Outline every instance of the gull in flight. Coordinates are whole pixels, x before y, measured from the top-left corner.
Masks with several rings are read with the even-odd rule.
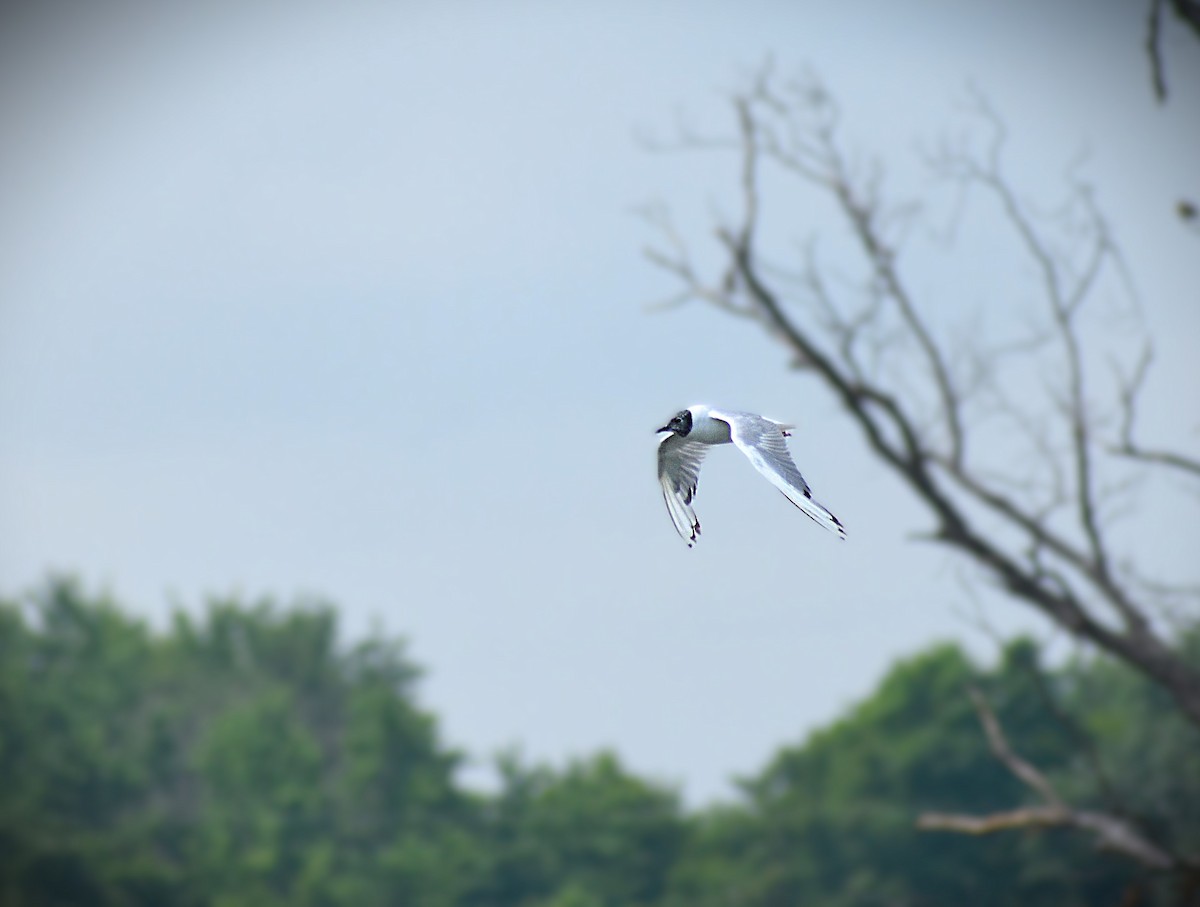
[[[676,529],[691,548],[700,535],[700,524],[691,505],[696,492],[701,462],[709,447],[718,444],[732,443],[744,453],[758,471],[803,512],[817,523],[844,539],[847,533],[838,518],[813,498],[809,487],[791,458],[784,440],[794,427],[751,413],[723,411],[700,405],[693,405],[677,414],[657,432],[665,434],[658,445],[658,474],[667,508]]]

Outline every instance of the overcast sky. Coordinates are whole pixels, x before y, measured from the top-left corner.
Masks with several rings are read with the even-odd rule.
[[[1173,205],[1200,192],[1200,56],[1195,41],[1167,30],[1169,105],[1154,105],[1143,47],[1145,12],[1138,3],[928,1],[761,2],[174,4],[171,11],[99,3],[67,20],[11,17],[0,44],[0,593],[14,595],[60,569],[158,621],[174,602],[197,609],[209,594],[328,597],[341,608],[347,635],[404,634],[427,673],[421,699],[441,717],[446,740],[482,763],[503,746],[554,761],[612,746],[634,767],[704,802],[867,692],[895,657],[950,637],[989,657],[993,644],[972,624],[955,561],[904,536],[925,525],[915,505],[865,452],[830,398],[751,328],[698,306],[651,312],[675,287],[641,255],[654,234],[635,212],[649,201],[668,205],[702,260],[715,216],[736,209],[737,160],[720,154],[651,154],[644,136],[668,136],[681,119],[713,133],[732,127],[726,97],[770,53],[781,72],[810,67],[840,100],[848,139],[915,182],[920,148],[961,125],[969,85],[985,93],[1010,127],[1012,172],[1036,193],[1074,166],[1091,181],[1114,224],[1160,357],[1150,426],[1195,446],[1200,382],[1200,239],[1180,226]],[[816,493],[849,527],[844,545],[802,518],[731,449],[713,452],[697,504],[706,536],[689,552],[673,532],[654,479],[654,428],[694,401],[754,410],[801,424],[791,448]],[[1167,569],[1195,560],[1195,518],[1168,515],[1155,551]],[[1046,629],[1015,605],[988,601],[986,619],[1004,632]],[[797,242],[826,229],[815,210],[772,213]],[[935,269],[909,274],[931,304],[959,304]],[[994,262],[965,252],[954,268],[995,284]]]

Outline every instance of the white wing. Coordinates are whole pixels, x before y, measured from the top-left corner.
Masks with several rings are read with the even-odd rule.
[[[700,533],[700,525],[691,504],[696,492],[699,471],[707,445],[670,433],[659,442],[658,453],[658,477],[662,487],[663,497],[675,528],[690,547],[695,543]]]
[[[791,458],[786,445],[784,429],[790,427],[756,415],[745,413],[721,413],[710,411],[711,416],[725,421],[730,425],[732,441],[747,457],[759,472],[781,491],[791,502],[817,523],[844,539],[847,533],[838,518],[812,497],[811,490]]]

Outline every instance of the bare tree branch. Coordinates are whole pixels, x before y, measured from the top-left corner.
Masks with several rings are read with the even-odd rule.
[[[1029,310],[1036,324],[1025,332],[1036,344],[977,337],[964,361],[971,363],[970,386],[950,369],[945,344],[901,276],[898,252],[880,232],[888,219],[881,197],[878,167],[857,178],[837,138],[838,110],[821,84],[806,78],[778,89],[767,71],[733,101],[739,144],[742,221],[717,231],[729,260],[720,282],[703,284],[679,254],[665,264],[696,297],[756,322],[799,363],[828,387],[863,434],[866,445],[924,502],[936,525],[928,537],[964,554],[1003,589],[1079,637],[1116,656],[1167,689],[1188,719],[1200,726],[1200,671],[1180,658],[1152,625],[1150,605],[1133,594],[1150,588],[1133,563],[1112,552],[1100,501],[1132,479],[1107,477],[1113,463],[1155,462],[1187,469],[1188,456],[1143,450],[1132,443],[1133,415],[1149,363],[1139,367],[1109,409],[1125,413],[1120,457],[1100,441],[1095,375],[1089,377],[1083,320],[1110,261],[1119,264],[1115,245],[1086,185],[1073,183],[1060,227],[1073,245],[1056,244],[1048,233],[1056,224],[1023,206],[1001,167],[1004,131],[999,119],[981,99],[974,107],[990,126],[992,138],[982,154],[949,148],[939,163],[941,172],[994,198],[1017,244],[1035,264],[1044,308]],[[760,262],[761,170],[772,164],[833,201],[864,264],[859,292],[871,303],[851,306],[825,278],[810,244],[798,283],[815,317],[803,318],[775,289],[780,271]],[[1006,444],[1026,436],[1028,449],[1020,456],[989,460],[986,445],[969,452],[966,439],[983,430],[983,419],[1005,418],[1005,408],[963,409],[964,394],[985,392],[991,401],[1022,400],[1008,405]],[[1025,357],[1058,375],[1042,398],[1044,437],[1038,438],[1027,389],[1005,394],[1003,363]],[[1026,476],[1028,464],[1039,465],[1050,481],[1039,493]]]
[[[742,219],[716,231],[726,259],[715,283],[699,279],[677,237],[667,234],[673,254],[652,259],[680,279],[684,292],[753,323],[831,393],[861,432],[866,448],[921,502],[934,525],[916,534],[962,555],[980,578],[1161,686],[1190,723],[1200,727],[1200,667],[1179,653],[1162,633],[1168,603],[1185,600],[1186,584],[1140,569],[1132,555],[1116,547],[1112,500],[1152,470],[1165,468],[1200,476],[1200,461],[1185,453],[1142,448],[1133,428],[1152,365],[1152,348],[1139,331],[1117,333],[1095,314],[1114,280],[1127,291],[1118,247],[1088,185],[1070,181],[1061,207],[1047,211],[1026,202],[1002,168],[1006,129],[984,99],[976,97],[971,109],[988,127],[984,145],[944,145],[933,171],[960,191],[957,218],[965,217],[967,194],[984,197],[1009,233],[1006,251],[1034,267],[1031,285],[1008,287],[1002,320],[1015,324],[1009,333],[948,327],[935,318],[950,308],[925,300],[906,283],[900,248],[886,231],[898,209],[911,227],[913,204],[885,205],[879,166],[855,166],[838,138],[839,110],[819,81],[808,78],[780,85],[766,69],[733,99]],[[980,834],[1011,828],[1064,827],[1087,831],[1099,845],[1192,885],[1200,868],[1151,838],[1120,812],[1121,798],[1104,777],[1099,756],[1077,728],[1075,738],[1104,787],[1107,812],[1073,808],[1037,767],[1014,751],[982,693],[971,691],[976,711],[995,757],[1038,796],[1039,804],[981,816],[926,813],[917,827]],[[850,249],[835,272],[817,256],[815,241],[804,245],[797,274],[763,261],[764,210],[774,199],[762,187],[771,176],[791,177],[832,204],[845,230],[837,235]],[[1117,352],[1094,348],[1098,335],[1113,342]],[[1113,363],[1112,373],[1096,370],[1097,361]]]
[[[1162,28],[1163,12],[1168,0],[1150,0],[1150,4],[1145,45],[1151,68],[1151,78],[1156,100],[1160,103],[1165,103],[1168,94],[1162,50]],[[1180,20],[1200,39],[1200,3],[1195,0],[1170,0],[1171,9]]]
[[[1161,48],[1161,41],[1162,13],[1164,5],[1164,0],[1151,0],[1149,12],[1146,40],[1146,49],[1149,59],[1151,70],[1151,78],[1156,100],[1160,103],[1166,102],[1167,92]]]
[[[1111,449],[1114,454],[1148,463],[1166,466],[1200,477],[1200,461],[1195,460],[1173,452],[1167,451],[1145,449],[1137,446],[1122,446]]]
[[[982,816],[930,812],[922,814],[917,820],[916,828],[927,831],[940,830],[977,835],[988,834],[1004,830],[1046,827],[1071,827],[1095,833],[1098,847],[1122,853],[1151,869],[1166,870],[1177,868],[1176,860],[1140,835],[1127,824],[1107,814],[1045,806],[1034,806],[1005,811]]]
[[[983,694],[977,688],[971,687],[968,692],[993,752],[1002,763],[1018,778],[1038,793],[1048,805],[1061,809],[1066,806],[1043,774],[1013,751],[995,715]]]
[[[1041,772],[1012,749],[994,713],[980,691],[972,688],[969,693],[994,755],[1011,772],[1039,795],[1045,805],[1019,808],[982,816],[928,812],[918,816],[916,827],[922,830],[941,830],[977,835],[1006,830],[1045,827],[1072,827],[1094,833],[1099,847],[1121,853],[1154,870],[1176,869],[1182,864],[1179,859],[1150,840],[1125,820],[1111,814],[1075,809],[1068,806]]]
[[[1142,392],[1153,358],[1153,346],[1146,344],[1132,374],[1128,378],[1118,375],[1121,416],[1121,426],[1118,443],[1107,445],[1107,450],[1112,454],[1151,464],[1169,467],[1200,478],[1200,460],[1182,455],[1176,452],[1145,449],[1136,442],[1134,428],[1138,401]]]
[[[789,141],[785,143],[761,119],[752,115],[754,101],[787,118],[788,102],[773,92],[766,77],[758,79],[751,94],[736,101],[743,140],[743,192],[748,212],[757,216],[758,203],[754,177],[757,160],[750,162],[748,156],[760,157],[758,135],[762,134],[763,154],[806,179],[824,186],[833,195],[871,265],[873,278],[894,303],[922,352],[937,387],[949,436],[951,460],[961,461],[965,441],[958,395],[941,351],[897,271],[895,252],[879,233],[880,210],[875,201],[878,176],[871,179],[867,192],[856,192],[845,161],[833,141],[837,111],[824,88],[810,79],[795,90],[814,99],[825,116],[810,136],[793,128],[788,130]],[[748,255],[752,252],[751,236],[744,236],[741,245]]]

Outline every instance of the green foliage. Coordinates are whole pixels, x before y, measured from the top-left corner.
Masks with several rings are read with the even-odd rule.
[[[1109,661],[1088,659],[1047,670],[1028,641],[1012,642],[995,668],[981,671],[954,645],[937,646],[896,665],[870,697],[801,744],[782,748],[757,775],[742,782],[738,801],[686,814],[673,791],[631,773],[607,752],[555,769],[504,756],[496,793],[467,793],[454,780],[460,757],[439,741],[436,721],[414,698],[419,674],[399,641],[375,640],[347,648],[338,644],[334,611],[318,603],[283,610],[270,603],[213,602],[202,617],[178,614],[166,632],[154,632],[107,601],[60,580],[25,600],[0,605],[0,905],[244,907],[263,905],[430,905],[434,907],[773,907],[777,905],[978,904],[1066,905],[1171,902],[1175,892],[1123,858],[1097,852],[1080,832],[1008,833],[979,838],[915,831],[914,818],[924,810],[983,813],[1032,802],[1032,795],[991,754],[966,691],[971,685],[986,693],[1015,749],[1040,767],[1072,803],[1129,816],[1159,843],[1180,852],[1200,852],[1200,737],[1159,690]],[[1200,628],[1180,637],[1189,659],[1200,663]]]
[[[0,800],[0,904],[166,905],[389,904],[395,891],[411,890],[420,903],[439,903],[430,895],[458,876],[461,859],[449,845],[474,807],[452,781],[458,757],[438,744],[435,722],[411,698],[416,672],[399,644],[365,643],[342,654],[337,645],[333,610],[319,605],[282,611],[267,601],[251,607],[215,602],[201,620],[178,614],[168,634],[155,635],[102,599],[90,600],[72,583],[59,581],[29,602],[0,606],[0,768],[6,781]],[[462,885],[456,883],[441,903],[453,903]]]
[[[561,772],[522,766],[513,755],[501,759],[503,790],[489,805],[488,841],[490,886],[482,903],[501,905],[571,905],[608,907],[657,904],[665,891],[669,868],[675,863],[683,840],[684,824],[676,795],[630,775],[613,754],[605,753],[574,763]]]
[[[1142,871],[1121,859],[1097,854],[1087,839],[1069,832],[999,834],[983,839],[914,830],[914,816],[926,810],[985,814],[1032,802],[1032,795],[992,756],[966,691],[971,684],[986,692],[1015,748],[1080,796],[1079,805],[1095,804],[1099,790],[1088,766],[1080,764],[1076,735],[1062,725],[1051,708],[1055,676],[1047,676],[1028,642],[1012,644],[994,672],[980,672],[953,646],[938,646],[893,668],[875,694],[834,725],[811,736],[802,746],[782,749],[760,775],[743,783],[746,803],[711,813],[698,827],[676,874],[672,905],[785,905],[819,898],[824,905],[915,904],[1007,905],[1016,902],[1066,905],[1117,902],[1122,891],[1141,882]],[[1200,780],[1200,750],[1175,750],[1172,775],[1189,765]],[[1143,688],[1124,671],[1114,671],[1122,683]],[[1181,817],[1187,813],[1178,805],[1170,811]]]

